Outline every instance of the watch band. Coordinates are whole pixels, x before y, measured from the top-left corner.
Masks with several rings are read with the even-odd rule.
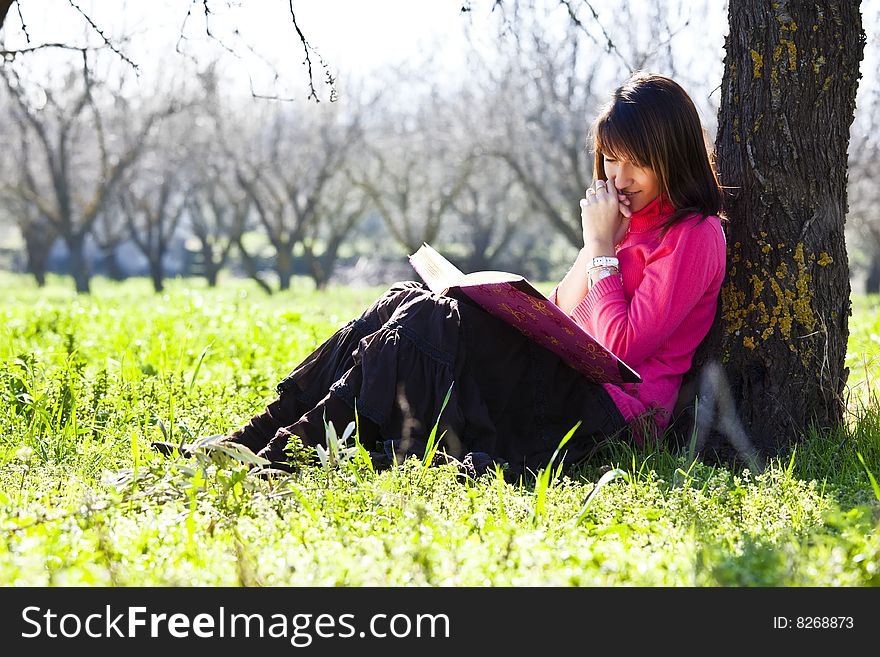
[[[595,256],[591,260],[590,268],[597,267],[605,267],[610,266],[619,268],[619,259],[614,256]]]

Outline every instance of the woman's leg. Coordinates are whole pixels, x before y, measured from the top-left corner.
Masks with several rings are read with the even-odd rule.
[[[429,434],[455,378],[454,370],[459,332],[459,316],[456,302],[446,297],[438,297],[422,286],[407,289],[407,295],[399,299],[390,315],[381,314],[382,326],[358,342],[341,367],[349,366],[347,370],[333,372],[331,385],[321,388],[321,398],[308,401],[309,409],[277,432],[260,455],[280,466],[286,460],[285,449],[292,435],[296,435],[307,446],[326,445],[325,421],[332,422],[339,436],[354,418],[357,409],[359,441],[369,450],[377,447],[376,459],[392,462],[411,454],[422,454]],[[453,450],[464,423],[456,390],[452,392],[437,433],[445,434],[444,445]],[[301,393],[301,371],[293,372],[293,385],[287,384],[287,392]]]
[[[394,284],[357,318],[336,332],[305,359],[286,377],[277,386],[278,398],[269,404],[263,412],[254,416],[243,426],[229,435],[228,440],[246,446],[254,452],[259,452],[271,441],[280,428],[292,425],[308,411],[314,408],[326,397],[331,386],[354,365],[354,355],[361,340],[381,328],[401,304],[419,295],[424,295],[426,289],[422,284],[412,281],[405,281]],[[283,448],[272,453],[278,456],[283,454]],[[344,425],[336,428],[342,433]]]
[[[339,436],[358,411],[360,443],[392,463],[413,454],[421,456],[434,423],[438,422],[436,436],[443,436],[441,447],[461,462],[470,458],[477,473],[493,467],[494,462],[506,462],[510,478],[548,465],[563,436],[580,420],[580,426],[566,446],[565,462],[576,462],[588,456],[598,443],[617,432],[625,423],[604,388],[587,382],[553,355],[504,323],[464,300],[433,296],[420,285],[395,305],[391,314],[382,314],[380,328],[354,344],[330,377],[306,377],[307,361],[281,384],[287,394],[308,392],[302,384],[317,378],[322,387],[312,393],[321,397],[303,403],[308,407],[277,430],[259,454],[283,469],[290,436],[297,435],[304,445],[326,445],[325,421],[333,423]]]

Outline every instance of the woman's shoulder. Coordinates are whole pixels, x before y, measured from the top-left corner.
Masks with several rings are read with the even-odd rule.
[[[695,213],[685,217],[672,226],[668,231],[668,235],[677,241],[685,241],[689,243],[718,243],[722,245],[727,244],[722,219],[716,215],[703,215]]]

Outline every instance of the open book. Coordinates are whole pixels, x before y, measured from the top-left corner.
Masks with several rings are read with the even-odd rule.
[[[434,294],[445,295],[451,288],[456,288],[488,312],[516,328],[530,339],[555,353],[571,367],[596,383],[640,383],[641,379],[639,375],[600,343],[528,282],[523,276],[501,271],[484,271],[465,274],[429,245],[423,244],[408,260]]]

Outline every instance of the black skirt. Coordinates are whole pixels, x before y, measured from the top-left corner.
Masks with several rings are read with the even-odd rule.
[[[422,456],[432,430],[441,437],[439,448],[464,465],[470,474],[479,474],[501,463],[510,478],[547,466],[564,436],[580,421],[578,428],[559,455],[568,465],[586,460],[601,442],[622,433],[627,423],[606,391],[564,364],[555,354],[539,346],[462,296],[437,296],[421,283],[409,281],[395,284],[358,317],[335,333],[278,384],[278,394],[286,418],[272,443],[277,452],[293,433],[307,444],[325,443],[325,420],[333,422],[339,435],[357,411],[360,441],[372,452],[374,463],[392,463],[413,454]]]

